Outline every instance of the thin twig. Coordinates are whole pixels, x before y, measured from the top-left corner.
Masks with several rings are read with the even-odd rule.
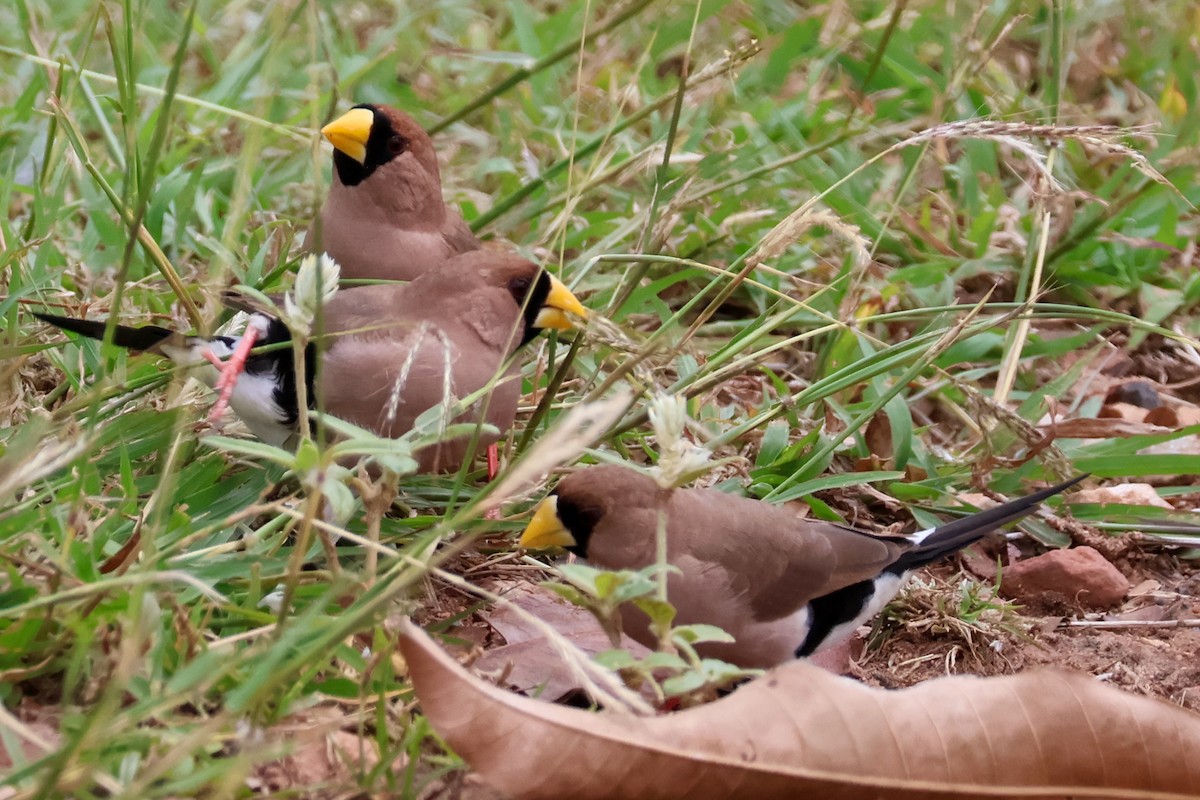
[[[1200,619],[1180,619],[1176,620],[1067,620],[1061,623],[1061,627],[1079,627],[1099,629],[1148,628],[1189,628],[1200,627]]]

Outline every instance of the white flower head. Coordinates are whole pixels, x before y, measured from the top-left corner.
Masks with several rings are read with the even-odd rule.
[[[321,307],[331,299],[337,291],[340,274],[340,267],[327,253],[311,254],[302,258],[297,274],[293,291],[285,295],[284,302],[288,325],[292,327],[303,327],[305,331],[310,330],[312,321]]]
[[[651,400],[648,414],[659,448],[659,460],[655,470],[658,483],[665,488],[678,486],[707,471],[712,453],[707,448],[695,445],[685,435],[687,420],[687,408],[685,398],[658,392]]]
[[[284,596],[284,591],[280,589],[264,595],[260,600],[258,604],[258,608],[265,608],[272,612],[278,614],[281,608]]]
[[[662,393],[656,393],[650,403],[648,415],[660,448],[666,450],[682,438],[686,424],[687,414],[685,398],[679,396]]]

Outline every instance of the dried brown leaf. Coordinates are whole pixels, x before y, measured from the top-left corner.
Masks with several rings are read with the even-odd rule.
[[[527,616],[517,613],[513,606],[528,612],[555,629],[566,639],[591,657],[613,647],[610,639],[594,616],[584,608],[572,604],[545,588],[522,581],[513,583],[503,590],[498,586],[492,588],[510,603],[494,608],[486,617],[487,622],[504,637],[506,644],[488,651],[473,665],[477,670],[504,674],[504,684],[525,693],[535,693],[540,697],[553,700],[581,687],[576,674],[564,661],[561,652],[547,641],[541,630],[530,624]],[[651,650],[626,636],[622,636],[622,648],[640,658],[649,654]]]
[[[1112,402],[1104,405],[1098,412],[1098,418],[1117,419],[1136,423],[1145,422],[1150,410],[1127,402]],[[1162,424],[1153,421],[1152,424]]]
[[[327,787],[351,780],[352,776],[372,769],[378,764],[380,756],[377,743],[372,739],[344,729],[356,723],[341,710],[327,706],[317,706],[285,719],[264,731],[264,745],[274,748],[286,748],[286,752],[277,758],[257,763],[247,779],[247,786],[258,792],[274,794],[299,789],[311,790],[316,787]],[[391,765],[392,770],[404,770],[406,754],[398,754]]]
[[[27,698],[22,701],[15,714],[0,705],[0,730],[6,731],[11,738],[5,742],[0,742],[0,770],[9,770],[15,765],[9,747],[20,748],[22,760],[34,760],[58,749],[61,745],[60,721],[61,709],[41,704]]]
[[[415,626],[405,622],[400,642],[421,707],[436,730],[488,783],[514,798],[606,798],[672,799],[821,797],[829,800],[941,798],[1185,798],[1200,794],[1200,716],[1166,703],[1128,694],[1078,674],[1047,670],[1000,678],[948,677],[899,691],[872,689],[800,661],[781,667],[717,702],[667,716],[646,718],[587,712],[513,695],[471,676]]]
[[[884,462],[888,461],[894,454],[892,430],[889,419],[886,413],[880,411],[873,416],[866,427],[864,439],[870,453]]]
[[[1182,428],[1200,424],[1200,408],[1188,403],[1181,403],[1174,407],[1161,406],[1148,412],[1145,421],[1149,423],[1160,425],[1176,430]]]
[[[1142,420],[1152,424],[1159,425],[1172,429],[1180,427],[1178,414],[1172,408],[1165,406],[1162,406],[1145,412],[1145,416]]]
[[[1051,433],[1057,438],[1099,439],[1120,438],[1168,433],[1171,429],[1162,426],[1127,420],[1119,417],[1106,417],[1102,418],[1080,418],[1063,420],[1038,428],[1042,432]]]
[[[1154,444],[1141,450],[1140,455],[1200,455],[1200,435],[1189,435]]]
[[[1071,504],[1081,504],[1085,503],[1102,505],[1113,504],[1144,506],[1151,506],[1170,510],[1174,508],[1158,494],[1151,485],[1144,483],[1128,483],[1114,486],[1107,486],[1081,490],[1071,495],[1066,501]]]
[[[1185,404],[1175,409],[1177,423],[1180,428],[1187,427],[1200,424],[1200,407],[1190,404]]]

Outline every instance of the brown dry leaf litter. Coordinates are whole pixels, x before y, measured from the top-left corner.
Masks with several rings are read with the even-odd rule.
[[[471,666],[478,671],[494,674],[502,685],[550,700],[555,700],[581,688],[574,672],[567,667],[559,653],[516,607],[550,625],[568,641],[591,657],[614,646],[591,612],[568,602],[547,589],[526,582],[508,582],[488,587],[509,602],[492,610],[486,617],[487,623],[502,636],[506,644],[489,650]],[[651,653],[648,649],[626,636],[622,636],[622,648],[640,658]]]
[[[514,798],[689,798],[693,800],[734,797],[911,798],[1185,798],[1200,793],[1200,714],[1119,691],[1083,676],[1048,669],[988,681],[972,677],[941,678],[902,692],[881,692],[799,661],[778,669],[719,701],[672,715],[648,718],[590,713],[513,695],[472,676],[412,624],[402,626],[401,647],[423,710],[437,731],[490,784]]]

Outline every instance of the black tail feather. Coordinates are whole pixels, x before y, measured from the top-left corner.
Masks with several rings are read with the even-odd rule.
[[[175,333],[170,330],[162,327],[150,325],[136,328],[128,326],[116,325],[114,332],[113,344],[131,350],[144,351],[151,350]],[[103,340],[107,322],[65,317],[37,312],[33,312],[35,316],[45,322],[64,330],[97,340]]]
[[[1028,515],[1043,501],[1077,484],[1089,475],[1084,474],[1060,484],[987,510],[937,527],[918,545],[887,568],[884,572],[901,576],[970,544],[996,528]],[[868,604],[879,600],[875,596],[881,584],[873,578],[853,584],[812,600],[809,606],[811,626],[805,638],[796,651],[796,657],[810,656],[821,647],[838,626],[861,617],[859,623],[868,618],[865,614]],[[890,600],[899,586],[894,584],[884,601]]]
[[[918,546],[904,555],[890,568],[898,573],[921,567],[968,545],[1001,526],[1020,519],[1031,513],[1045,500],[1077,484],[1090,475],[1083,474],[1059,484],[938,527]]]

